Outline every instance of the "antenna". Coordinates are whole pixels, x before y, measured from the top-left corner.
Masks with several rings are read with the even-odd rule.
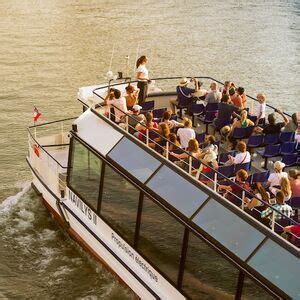
[[[139,41],[136,53],[136,58],[134,62],[133,73],[134,74],[135,74],[136,64],[136,62],[138,58],[140,45],[140,43]]]
[[[129,75],[129,55],[127,55],[125,56],[126,62],[125,76],[128,77]]]
[[[113,57],[114,55],[115,44],[113,44],[112,52],[111,55],[109,67],[108,71],[106,75],[107,79],[109,80],[113,78],[114,78],[113,73],[111,70]]]

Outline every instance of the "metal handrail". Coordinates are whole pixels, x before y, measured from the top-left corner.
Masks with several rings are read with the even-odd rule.
[[[281,215],[282,217],[287,218],[294,224],[300,225],[299,223],[288,217],[279,211],[277,210],[271,205],[263,200],[258,199],[254,194],[248,191],[233,181],[229,178],[220,173],[216,170],[215,169],[213,173],[218,174],[214,177],[218,177],[218,175],[225,179],[230,181],[232,185],[235,185],[239,187],[245,193],[246,193],[252,197],[262,202],[273,211],[276,211],[276,213]],[[150,129],[150,131],[152,131],[161,138],[163,139],[170,144],[172,144],[176,146],[174,143],[167,139],[158,132]],[[199,162],[207,167],[211,168],[210,166],[198,159],[190,155],[190,153],[184,150],[181,150],[193,159],[197,159]],[[117,107],[113,105],[111,105],[111,106],[120,111],[127,117],[125,118],[132,118],[130,114],[124,112],[120,109]],[[146,128],[145,124],[141,123],[136,120],[134,121],[142,125]],[[106,87],[100,87],[102,88],[100,89],[104,88]],[[125,125],[128,127],[128,124]],[[102,106],[103,108],[103,105],[99,105]]]
[[[38,124],[31,126],[28,127],[27,130],[30,137],[34,142],[40,148],[54,161],[62,168],[64,169],[68,169],[68,167],[66,166],[64,166],[47,151],[44,147],[44,146],[47,147],[47,145],[41,145],[33,135],[31,131],[32,128],[34,128],[42,126],[48,125],[65,121],[76,119],[77,118],[65,118],[67,119],[58,120],[50,122],[42,123],[43,124]],[[59,144],[56,146],[61,146],[61,144]],[[55,145],[51,145],[49,146],[53,146]]]
[[[72,117],[68,118],[59,120],[53,121],[43,123],[35,124],[27,127],[29,128],[29,129],[38,127],[52,124],[62,122],[72,120],[74,120],[78,117]]]
[[[100,95],[96,93],[96,91],[110,87],[115,86],[126,84],[128,83],[126,82],[119,82],[117,83],[112,83],[114,84],[109,83],[108,85],[97,88],[96,87],[93,91],[93,94],[103,99],[104,98]],[[224,86],[224,83],[212,77],[208,76],[185,76],[183,77],[190,78],[205,79],[209,79],[218,83]],[[163,80],[171,80],[180,79],[184,76],[175,76],[173,77],[163,77],[153,78],[152,80],[158,81]],[[277,110],[275,107],[267,103],[266,102],[266,106],[270,108],[270,109]],[[255,101],[258,102],[258,100],[254,97],[247,94],[246,95],[246,96]],[[132,80],[131,83],[136,83],[139,81],[137,80]],[[287,113],[283,112],[286,116],[290,117],[292,116]]]

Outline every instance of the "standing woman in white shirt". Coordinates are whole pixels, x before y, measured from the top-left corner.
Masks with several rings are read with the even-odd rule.
[[[139,100],[138,103],[140,105],[145,102],[146,96],[147,98],[148,83],[152,81],[149,79],[148,71],[146,67],[148,60],[146,56],[142,56],[137,60],[136,65],[136,78],[138,81],[137,86],[140,90],[138,97]]]

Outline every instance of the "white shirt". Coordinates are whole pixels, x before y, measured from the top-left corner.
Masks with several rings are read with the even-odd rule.
[[[188,143],[190,139],[194,139],[195,137],[195,133],[194,129],[190,128],[179,128],[177,132],[177,134],[180,139],[180,141],[182,148],[186,148],[188,147]]]
[[[257,109],[257,116],[260,116],[260,118],[265,118],[266,102],[262,102],[264,103],[259,103]]]
[[[288,178],[288,174],[286,172],[282,172],[280,173],[272,173],[269,175],[268,182],[270,182],[270,186],[272,187],[273,186],[280,186],[280,184],[281,178],[285,177]]]
[[[116,122],[120,122],[120,118],[126,113],[128,112],[126,103],[126,99],[123,97],[118,98],[120,99],[116,99],[108,100],[107,103],[109,105],[113,105],[117,108],[114,109],[115,112]]]
[[[234,158],[234,164],[247,163],[249,163],[251,160],[251,156],[249,152],[247,151],[243,153],[238,153]]]
[[[144,74],[144,78],[146,79],[150,78],[148,76],[148,71],[145,65],[141,64],[140,64],[138,68],[136,69],[136,73],[142,73]]]

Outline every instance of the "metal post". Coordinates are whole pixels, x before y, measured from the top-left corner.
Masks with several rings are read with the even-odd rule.
[[[271,225],[271,229],[274,233],[275,223],[275,212],[273,209],[272,216]]]
[[[192,170],[192,156],[189,156],[189,174],[191,174]]]
[[[63,139],[64,125],[62,120],[61,125],[61,144],[63,144]]]
[[[252,99],[251,101],[250,114],[253,115],[254,109],[254,100]]]
[[[243,189],[242,194],[242,210],[244,210],[244,203],[245,205],[244,200],[245,196],[245,192]]]
[[[148,147],[149,143],[149,130],[150,129],[146,128],[146,144]]]
[[[108,106],[109,110],[108,108],[108,117],[111,121],[111,111],[110,106]]]
[[[215,171],[214,176],[214,190],[216,193],[217,189],[217,174]]]
[[[128,115],[125,116],[126,127],[125,128],[125,129],[127,133],[129,128],[128,119]]]
[[[167,140],[166,145],[166,159],[169,159],[169,143]]]

